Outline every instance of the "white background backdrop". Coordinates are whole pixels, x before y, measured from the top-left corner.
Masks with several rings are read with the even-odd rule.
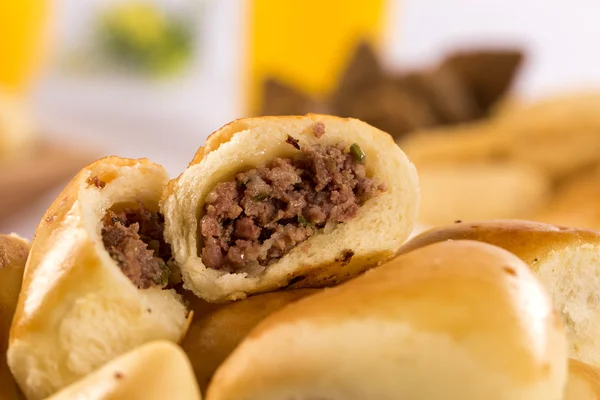
[[[209,133],[240,114],[241,78],[245,5],[245,0],[204,0],[204,9],[200,63],[186,83],[151,91],[147,88],[98,82],[70,81],[51,73],[42,79],[33,94],[33,102],[38,119],[46,134],[70,141],[96,143],[103,153],[131,157],[147,157],[165,166],[173,177],[181,172]],[[528,62],[516,89],[523,96],[538,96],[564,88],[587,88],[600,85],[600,53],[597,42],[600,37],[600,1],[592,0],[392,0],[387,17],[388,29],[384,58],[390,67],[411,67],[431,63],[455,46],[520,44],[528,53]],[[85,26],[85,17],[93,7],[106,0],[58,0],[54,33],[63,39],[76,38]],[[30,238],[44,211],[61,188],[37,200],[27,209],[0,224],[0,232],[15,231]]]

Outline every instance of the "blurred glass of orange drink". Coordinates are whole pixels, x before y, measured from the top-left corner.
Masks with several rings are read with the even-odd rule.
[[[248,45],[247,112],[253,113],[257,111],[260,105],[262,85],[266,78],[274,77],[294,86],[312,95],[325,95],[333,89],[341,72],[358,42],[364,38],[377,46],[382,39],[384,16],[387,4],[387,0],[250,0]]]
[[[47,18],[51,0],[0,0],[0,90],[6,90],[20,94],[27,90],[40,64]]]

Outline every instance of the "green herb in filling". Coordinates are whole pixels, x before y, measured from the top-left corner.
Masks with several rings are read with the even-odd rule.
[[[350,152],[354,159],[359,163],[363,163],[366,157],[365,153],[363,151],[360,146],[356,143],[353,143],[350,147]]]

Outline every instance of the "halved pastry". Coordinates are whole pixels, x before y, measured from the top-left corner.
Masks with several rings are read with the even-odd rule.
[[[10,334],[8,363],[19,385],[28,399],[42,399],[88,374],[112,359],[146,342],[159,339],[178,341],[186,330],[188,313],[177,293],[169,287],[172,280],[169,264],[170,248],[162,239],[163,219],[158,210],[158,201],[168,179],[165,169],[147,160],[131,160],[110,156],[88,165],[72,180],[45,214],[37,230],[26,267],[23,285]]]
[[[327,286],[344,281],[393,256],[411,232],[417,215],[419,198],[418,178],[414,167],[389,135],[361,121],[321,115],[308,115],[300,117],[268,117],[237,120],[213,133],[181,176],[169,184],[161,205],[166,220],[165,237],[172,247],[174,257],[181,269],[185,287],[207,301],[220,301],[243,298],[249,294],[274,290],[284,287],[294,288]]]

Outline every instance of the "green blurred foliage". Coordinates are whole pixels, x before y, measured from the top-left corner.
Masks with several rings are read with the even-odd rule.
[[[194,47],[194,37],[191,27],[182,19],[178,19],[149,3],[137,1],[119,4],[101,14],[99,18],[98,33],[99,33],[101,49],[110,60],[120,66],[156,77],[170,76],[180,72],[192,58]]]

